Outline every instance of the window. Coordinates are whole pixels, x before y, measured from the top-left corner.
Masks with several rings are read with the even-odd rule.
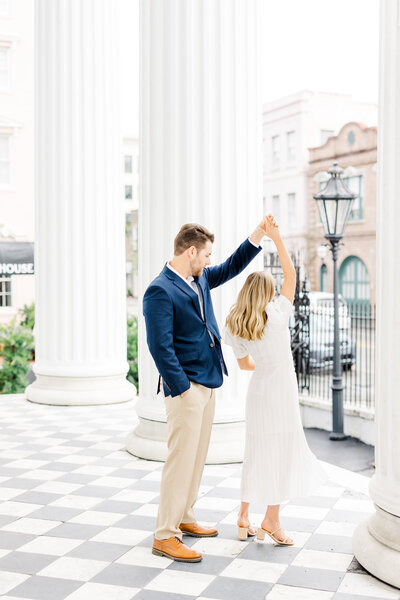
[[[133,169],[132,164],[132,156],[130,155],[125,155],[124,158],[124,169],[125,173],[132,173]]]
[[[274,195],[272,198],[272,203],[273,215],[279,226],[280,224],[280,199],[279,195]]]
[[[296,142],[295,131],[289,131],[291,132],[287,132],[287,160],[290,164],[290,162],[294,162],[296,158]]]
[[[271,141],[272,143],[271,147],[272,153],[272,166],[275,167],[279,165],[280,159],[280,157],[279,136],[273,136]]]
[[[357,196],[353,202],[352,208],[348,218],[349,222],[363,219],[363,176],[361,175],[351,177],[347,178],[343,178],[343,180],[347,186],[353,193],[357,194]]]
[[[6,307],[11,306],[11,276],[0,276],[0,307]]]
[[[334,131],[332,130],[321,130],[320,135],[321,146],[322,145],[324,145],[328,139],[330,137],[334,135]]]
[[[10,136],[6,135],[0,135],[0,185],[6,185],[10,184]]]
[[[125,185],[125,199],[128,200],[132,200],[132,185]]]
[[[8,16],[9,12],[9,0],[0,0],[0,17]]]
[[[328,290],[328,272],[327,265],[323,263],[320,269],[320,291],[327,292]]]
[[[370,300],[370,284],[368,271],[363,261],[358,256],[350,256],[343,261],[339,271],[339,284],[340,292],[347,302],[355,302],[366,304],[368,304]]]
[[[294,230],[296,226],[296,197],[295,193],[289,193],[287,198],[288,200],[288,227],[290,231]]]
[[[9,88],[10,82],[10,49],[5,47],[0,47],[0,90],[5,90]]]

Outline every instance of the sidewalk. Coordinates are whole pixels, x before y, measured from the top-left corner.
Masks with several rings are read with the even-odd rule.
[[[238,542],[235,525],[239,501],[240,465],[206,466],[196,513],[200,522],[218,524],[219,537],[207,539],[185,538],[185,542],[205,553],[202,563],[178,563],[150,554],[156,514],[162,463],[136,459],[124,450],[125,437],[135,424],[134,403],[91,407],[59,407],[38,405],[27,402],[20,396],[0,396],[0,594],[4,600],[169,600],[264,600],[292,599],[305,600],[343,600],[400,599],[400,592],[368,575],[353,558],[351,536],[357,524],[373,512],[373,505],[367,495],[369,478],[324,461],[331,480],[311,497],[293,500],[282,508],[282,524],[295,540],[295,547],[276,547],[270,542]],[[327,451],[327,433],[310,430],[307,434],[311,446],[319,457],[317,446]],[[260,524],[264,507],[254,505],[251,519],[254,524]],[[368,464],[371,448],[361,449],[360,472]],[[345,447],[334,441],[336,454],[344,453]]]

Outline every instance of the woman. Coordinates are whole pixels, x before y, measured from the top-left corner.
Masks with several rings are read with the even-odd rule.
[[[281,237],[275,220],[270,214],[265,220],[265,234],[273,240],[279,253],[284,279],[280,296],[275,298],[275,282],[271,275],[263,272],[254,272],[248,276],[227,318],[224,333],[224,341],[233,347],[240,369],[253,371],[248,390],[246,404],[246,437],[241,486],[241,506],[238,518],[239,538],[244,540],[256,533],[250,526],[248,513],[250,502],[267,504],[265,516],[257,533],[257,539],[263,540],[267,533],[278,545],[293,545],[293,540],[282,530],[279,519],[279,509],[282,502],[294,498],[307,495],[327,481],[327,476],[307,444],[300,417],[297,382],[290,345],[289,318],[293,311],[293,302],[296,284],[296,272]]]

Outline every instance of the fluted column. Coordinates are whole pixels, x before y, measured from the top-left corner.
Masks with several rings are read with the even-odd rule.
[[[211,262],[217,264],[227,258],[252,232],[262,217],[261,149],[262,145],[261,108],[258,86],[258,0],[192,0],[188,2],[173,0],[144,0],[141,5],[141,193],[139,214],[140,272],[140,301],[147,286],[173,256],[173,240],[183,223],[200,222],[216,235]],[[127,449],[134,454],[147,458],[162,460],[166,457],[166,425],[163,399],[156,395],[158,375],[147,348],[141,303],[139,309],[139,401],[137,407],[140,423],[128,440]],[[217,392],[217,406],[208,462],[241,461],[243,454],[244,404],[249,373],[240,372],[229,347],[225,347],[224,351],[230,375]],[[261,252],[242,275],[212,292],[215,312],[221,331],[227,314],[246,276],[251,270],[262,269]]]
[[[376,443],[375,450],[376,471],[370,483],[370,494],[375,504],[376,512],[369,520],[360,524],[354,533],[353,547],[356,558],[370,572],[383,581],[400,588],[400,396],[400,372],[398,366],[400,362],[400,317],[399,309],[400,281],[398,275],[398,258],[400,254],[400,205],[398,199],[400,184],[399,158],[400,154],[400,29],[400,0],[381,0],[380,63],[380,82],[378,163],[377,234],[377,316],[376,355]]]
[[[114,0],[36,0],[35,29],[36,51],[36,121],[35,208],[36,214],[35,233],[36,309],[35,320],[36,361],[34,367],[37,380],[26,389],[26,397],[35,402],[53,404],[94,404],[126,401],[135,395],[135,388],[127,381],[124,231],[122,203],[122,142],[119,122],[117,28]]]

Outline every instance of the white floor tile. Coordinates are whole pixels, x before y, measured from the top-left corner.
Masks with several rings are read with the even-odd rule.
[[[80,488],[83,484],[78,484],[65,482],[55,481],[48,481],[39,485],[35,488],[35,492],[42,492],[61,495],[66,495],[70,494]]]
[[[152,471],[140,479],[147,481],[153,481],[160,482],[162,477],[162,471]]]
[[[358,524],[353,523],[339,522],[327,521],[323,521],[318,527],[314,533],[329,535],[338,536],[352,537],[355,530]]]
[[[25,516],[40,508],[43,505],[20,502],[6,501],[0,505],[0,514],[4,515],[15,516],[20,517]]]
[[[201,553],[220,556],[234,557],[239,555],[239,553],[245,548],[248,542],[226,539],[218,537],[213,538],[202,538],[193,545],[191,547]]]
[[[86,465],[97,460],[98,457],[81,454],[71,454],[73,455],[65,456],[59,459],[59,462]]]
[[[220,575],[229,577],[254,581],[259,581],[272,583],[276,582],[287,568],[287,565],[276,563],[270,563],[262,561],[240,559],[236,559],[224,569]]]
[[[37,480],[48,481],[53,480],[65,475],[65,471],[51,470],[45,470],[35,469],[37,470],[28,471],[24,472],[23,477],[25,478]]]
[[[74,472],[74,473],[91,475],[98,476],[105,476],[114,471],[116,467],[111,467],[96,465],[87,465],[89,466],[84,466],[77,468]]]
[[[299,552],[291,563],[293,566],[297,566],[309,568],[316,568],[338,571],[346,571],[352,560],[353,556],[349,554],[304,549]]]
[[[9,531],[37,535],[41,535],[62,524],[62,521],[55,521],[43,519],[37,519],[22,517],[5,526],[0,529],[3,531]]]
[[[307,519],[320,520],[324,519],[324,518],[331,509],[327,508],[309,506],[287,505],[280,511],[280,515],[290,517],[302,519],[301,518]]]
[[[29,459],[20,459],[22,460],[17,460],[12,462],[7,465],[8,467],[20,469],[24,470],[39,469],[43,466],[49,463],[49,461],[44,461]]]
[[[156,517],[158,513],[158,505],[153,503],[149,504],[144,504],[137,509],[130,514],[135,515],[155,517]]]
[[[153,461],[142,460],[138,459],[134,460],[134,458],[130,458],[130,462],[121,468],[128,469],[148,471],[158,470],[160,467],[163,467],[164,463]]]
[[[335,592],[330,592],[319,590],[276,584],[270,592],[265,596],[265,600],[331,600],[334,596]]]
[[[399,600],[400,592],[394,588],[378,580],[371,576],[365,574],[347,573],[344,577],[338,589],[338,593],[369,596],[376,599]]]
[[[150,582],[144,589],[153,590],[168,593],[176,593],[178,589],[184,591],[184,594],[196,596],[202,593],[202,591],[207,588],[216,577],[212,575],[208,575],[192,572],[184,572],[180,571],[166,570],[161,573]]]
[[[216,487],[230,488],[233,489],[240,489],[241,481],[241,479],[236,477],[229,477],[225,479],[218,483]]]
[[[72,508],[83,509],[81,510],[89,509],[93,507],[103,501],[103,499],[98,497],[94,497],[74,495],[69,495],[65,496],[62,496],[56,500],[49,504],[49,506],[54,506]]]
[[[91,485],[118,488],[122,489],[128,487],[138,479],[121,478],[108,476],[104,476],[97,479],[91,482]]]
[[[330,497],[340,497],[344,491],[346,489],[345,488],[338,486],[331,486],[327,485],[325,486],[321,486],[317,491],[313,492],[314,497],[315,496]]]
[[[162,569],[168,567],[174,561],[164,557],[156,556],[152,554],[152,549],[149,547],[136,546],[127,552],[117,560],[115,562],[123,564],[140,566],[147,567],[161,568]]]
[[[137,503],[147,503],[154,499],[159,495],[158,491],[129,490],[122,490],[111,497],[113,501],[121,501]]]
[[[97,525],[110,526],[122,519],[126,515],[119,513],[106,512],[96,511],[85,511],[67,521],[70,523],[75,523]]]
[[[26,544],[18,548],[18,551],[61,556],[68,553],[78,546],[82,544],[84,540],[65,538],[61,538],[50,536],[39,536]]]
[[[134,588],[87,582],[64,599],[67,600],[129,600],[135,596],[140,590],[139,588]]]
[[[209,496],[205,497],[199,498],[196,503],[196,508],[199,508],[211,510],[231,511],[235,508],[238,507],[240,503],[240,499],[221,498]]]
[[[374,506],[372,501],[368,500],[361,500],[357,498],[345,497],[341,497],[332,508],[336,510],[353,511],[370,514],[375,512]]]
[[[5,501],[10,500],[15,497],[22,494],[23,492],[24,491],[20,488],[0,487],[0,501]]]
[[[29,576],[29,575],[18,573],[4,571],[0,571],[0,593],[1,595],[5,594],[10,591],[17,586],[24,582]]]
[[[91,560],[73,557],[68,557],[64,556],[53,562],[36,574],[40,576],[82,581],[88,581],[94,577],[108,566],[109,562],[95,560]]]
[[[117,544],[136,545],[144,539],[152,535],[153,531],[140,530],[117,528],[110,527],[91,538],[91,541],[95,541],[111,543]]]

